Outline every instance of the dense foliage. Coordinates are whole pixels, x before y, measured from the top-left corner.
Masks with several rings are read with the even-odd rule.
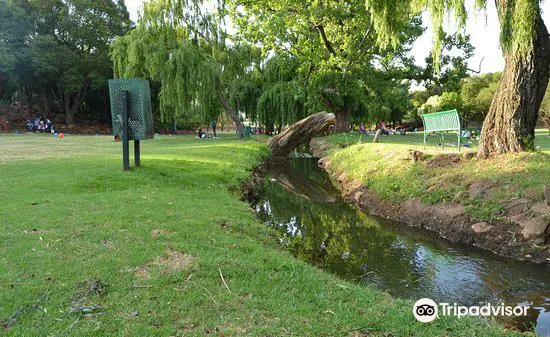
[[[445,91],[440,94],[433,87],[428,89],[413,92],[412,97],[412,105],[416,108],[407,116],[410,118],[418,118],[420,114],[453,109],[459,109],[461,116],[466,119],[482,122],[488,112],[499,83],[502,73],[498,72],[475,76],[470,76],[463,79],[456,85],[455,90]]]
[[[18,102],[34,108],[43,116],[52,117],[64,112],[67,124],[74,124],[76,113],[81,112],[79,119],[102,122],[108,112],[106,82],[112,75],[112,65],[108,55],[110,43],[114,37],[125,34],[130,26],[129,16],[123,1],[63,0],[44,1],[28,0],[0,0],[0,98],[5,102]]]
[[[412,77],[416,68],[407,52],[411,44],[422,32],[420,17],[408,17],[400,22],[398,35],[403,43],[388,48],[377,45],[378,34],[373,28],[373,24],[363,0],[339,2],[308,1],[298,2],[290,0],[276,1],[261,0],[249,2],[230,1],[232,20],[238,28],[238,36],[245,41],[262,47],[262,56],[269,58],[276,54],[279,63],[285,62],[294,75],[292,80],[284,80],[274,85],[269,85],[260,102],[259,115],[265,120],[266,106],[282,120],[291,121],[302,115],[328,109],[337,115],[337,130],[347,131],[349,123],[355,121],[374,121],[378,119],[398,120],[405,112],[408,100],[407,85],[403,80]],[[271,74],[267,74],[269,83],[274,83]]]
[[[414,13],[425,11],[430,12],[433,28],[435,34],[433,54],[436,66],[440,64],[442,48],[445,44],[446,35],[443,29],[444,19],[447,13],[453,13],[459,30],[465,27],[468,15],[464,0],[366,0],[365,2],[376,29],[379,33],[379,44],[386,46],[391,45],[395,46],[401,44],[402,40],[399,35],[401,21]],[[505,20],[501,20],[500,41],[504,49],[512,53],[524,53],[532,47],[535,30],[534,22],[540,12],[539,1],[516,0],[499,0],[498,9]],[[474,0],[475,8],[481,11],[487,7],[487,0]]]
[[[161,87],[159,94],[160,112],[162,120],[171,120],[181,118],[197,118],[203,122],[218,118],[223,108],[235,124],[240,133],[244,132],[237,106],[231,105],[244,99],[236,89],[243,85],[243,81],[259,63],[258,54],[253,46],[232,41],[225,28],[225,4],[217,3],[214,9],[210,9],[202,0],[152,0],[145,4],[143,16],[139,20],[137,28],[124,37],[118,39],[113,45],[111,54],[115,65],[115,76],[120,77],[145,77],[159,83]]]

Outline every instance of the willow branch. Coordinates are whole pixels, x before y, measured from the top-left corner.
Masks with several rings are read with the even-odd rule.
[[[363,36],[361,42],[360,40],[359,49],[358,47],[360,54],[364,53],[363,46],[367,38],[371,31],[373,26],[372,23],[368,26],[368,27]],[[347,73],[351,67],[355,62],[355,60],[354,60],[350,58],[350,59],[347,65],[344,70],[343,74],[342,75],[342,80],[344,80],[347,74]]]
[[[324,27],[322,23],[318,24],[314,24],[315,29],[318,31],[321,37],[326,48],[329,52],[330,54],[335,55],[336,55],[336,53],[332,46],[331,42],[328,39],[325,32]]]

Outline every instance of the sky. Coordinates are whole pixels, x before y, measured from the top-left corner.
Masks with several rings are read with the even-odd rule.
[[[479,70],[483,73],[502,71],[504,67],[504,60],[499,45],[499,25],[495,6],[493,1],[488,1],[489,6],[487,11],[478,13],[473,7],[474,0],[466,0],[466,6],[469,13],[474,14],[468,16],[468,20],[466,28],[466,33],[471,35],[471,42],[475,49],[474,55],[469,61],[469,68]],[[421,66],[425,64],[424,60],[430,54],[433,44],[433,37],[428,15],[423,15],[424,25],[428,28],[424,34],[413,44],[412,54],[414,55],[416,63]],[[144,0],[125,0],[128,9],[132,20],[136,21],[139,11]],[[550,26],[550,1],[547,0],[542,3],[543,18],[548,28]],[[454,21],[450,15],[446,21],[445,26],[445,30],[450,33],[454,31]],[[483,58],[483,61],[480,68],[480,62]]]

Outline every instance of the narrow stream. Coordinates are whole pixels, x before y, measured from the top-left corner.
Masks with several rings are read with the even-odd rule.
[[[457,303],[466,306],[490,303],[495,305],[504,302],[512,305],[521,304],[530,305],[529,317],[513,322],[519,329],[535,331],[540,336],[550,336],[550,266],[515,262],[478,249],[451,243],[437,237],[429,231],[413,228],[368,216],[358,211],[351,205],[341,199],[339,192],[332,184],[326,172],[317,166],[317,158],[295,158],[287,165],[269,170],[261,190],[261,199],[255,206],[258,217],[278,230],[280,242],[288,247],[296,257],[352,281],[374,286],[396,297],[416,300],[425,297],[441,302]]]

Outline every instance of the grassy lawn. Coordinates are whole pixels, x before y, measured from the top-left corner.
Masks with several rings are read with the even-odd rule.
[[[416,150],[424,152],[429,156],[457,152],[457,148],[447,147],[444,151],[438,145],[435,137],[431,139],[432,144],[423,149],[421,133],[389,136],[382,136],[378,144],[372,144],[372,137],[350,134],[331,135],[322,140],[336,146],[330,155],[332,166],[335,170],[348,172],[348,176],[362,181],[383,198],[395,201],[403,201],[416,196],[426,203],[436,203],[446,201],[462,202],[468,212],[481,220],[501,219],[504,211],[503,203],[513,198],[527,196],[537,202],[543,200],[543,186],[550,184],[550,137],[547,130],[537,130],[536,145],[539,149],[535,152],[512,155],[501,155],[489,160],[465,159],[456,164],[442,167],[428,167],[422,164],[413,164],[409,157],[409,150]],[[476,198],[468,198],[467,191],[469,185],[480,180],[486,180],[496,182],[489,196]],[[476,151],[475,141],[470,148],[465,148],[461,152]],[[451,142],[455,139],[450,135],[445,142]]]
[[[0,318],[0,334],[8,336],[388,336],[488,336],[514,335],[499,326],[468,319],[457,320],[444,317],[431,324],[418,323],[413,319],[411,302],[393,299],[374,289],[345,282],[294,258],[275,243],[270,229],[259,222],[248,205],[229,192],[229,187],[243,180],[267,153],[266,146],[253,141],[239,142],[232,137],[216,140],[201,140],[190,137],[163,136],[142,144],[142,168],[128,172],[121,171],[121,145],[104,136],[68,136],[61,140],[45,135],[0,136]]]
[[[404,136],[398,134],[391,136],[380,136],[380,144],[391,144],[407,146],[407,149],[414,149],[423,151],[423,132],[417,132],[415,133],[408,133]],[[330,143],[335,144],[341,144],[347,146],[359,143],[372,143],[373,136],[365,135],[355,132],[352,133],[331,135],[325,139]],[[536,142],[535,146],[538,146],[538,150],[545,152],[550,152],[550,138],[548,130],[544,129],[536,129]],[[443,151],[438,144],[438,138],[435,136],[430,136],[425,150],[432,153],[436,153],[441,152],[446,153],[456,151],[458,148],[447,146]],[[449,133],[445,138],[445,144],[456,144],[456,133]],[[465,143],[471,142],[471,147],[463,147],[461,151],[471,151],[476,149],[479,141],[474,140],[470,141],[462,141]]]

